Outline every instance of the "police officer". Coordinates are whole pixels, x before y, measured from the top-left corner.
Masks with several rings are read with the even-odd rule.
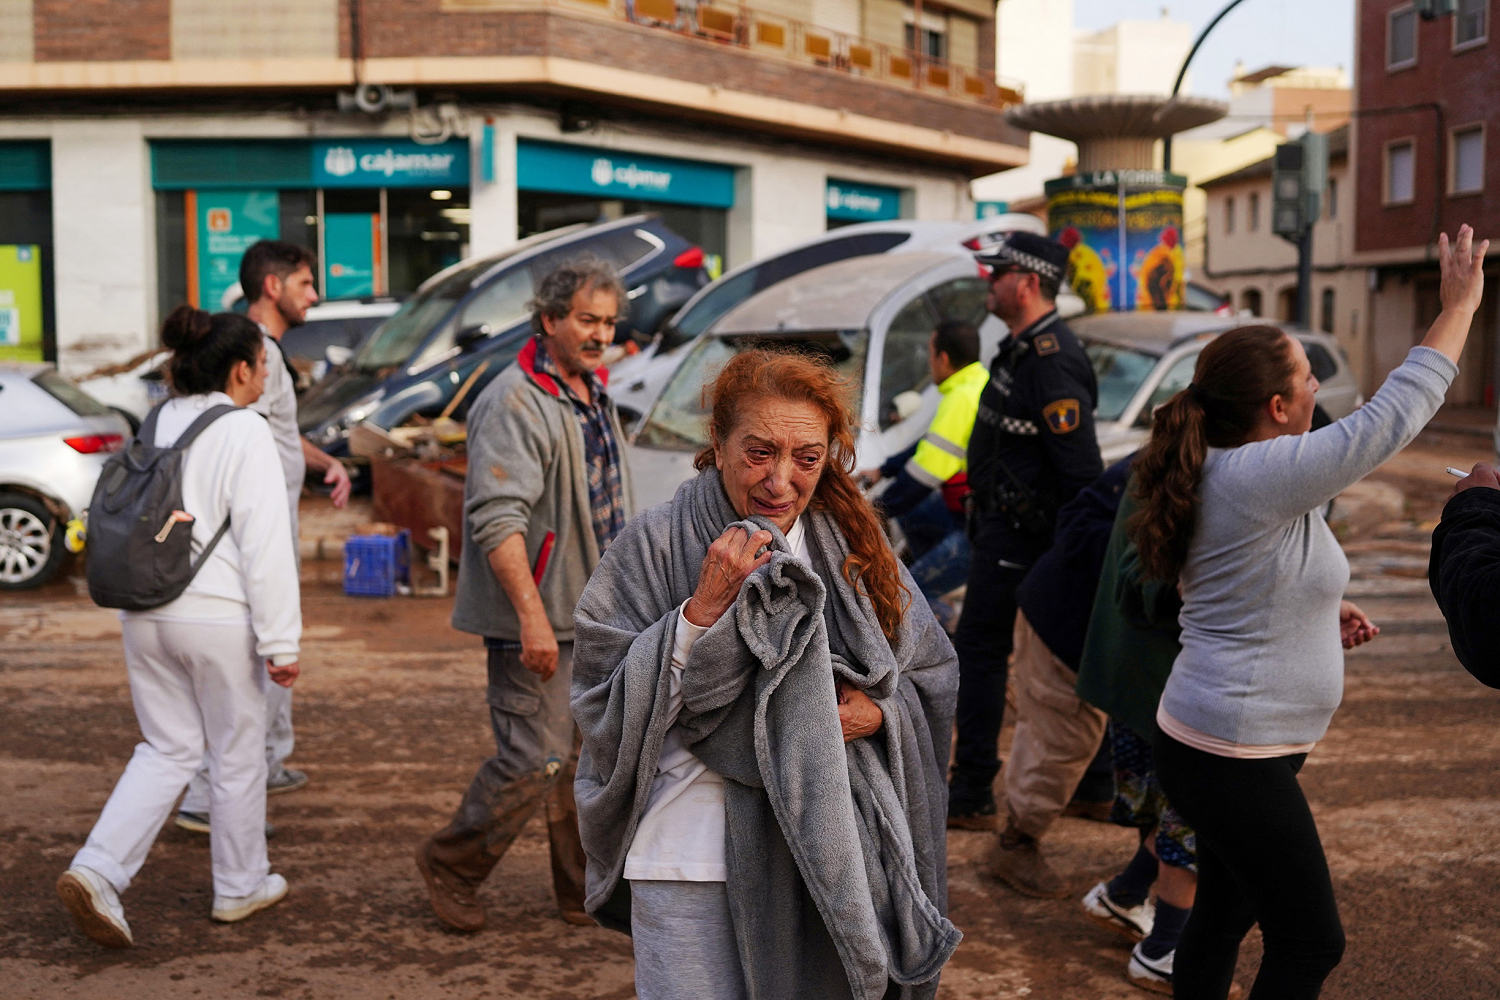
[[[1054,305],[1069,252],[1060,243],[1029,233],[1014,233],[975,257],[990,269],[987,307],[1011,330],[991,364],[968,449],[972,558],[964,606],[953,640],[960,659],[956,754],[950,788],[949,826],[974,829],[991,828],[996,809],[991,787],[1000,765],[997,755],[1016,612],[1015,589],[1031,564],[1050,544],[1056,510],[1103,471],[1093,423],[1098,387],[1089,360],[1073,334],[1059,318]]]

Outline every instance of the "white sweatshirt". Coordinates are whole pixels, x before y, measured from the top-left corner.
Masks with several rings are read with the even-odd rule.
[[[255,634],[257,654],[281,666],[297,660],[301,627],[299,582],[291,539],[288,502],[275,441],[265,419],[249,409],[223,415],[207,427],[188,448],[183,461],[183,509],[191,515],[194,557],[209,543],[228,514],[230,526],[181,597],[155,609],[121,614],[168,621],[250,623]],[[206,408],[234,402],[222,391],[168,400],[157,419],[156,445],[171,445]]]

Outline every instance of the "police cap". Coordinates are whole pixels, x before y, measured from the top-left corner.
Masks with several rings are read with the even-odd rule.
[[[1008,234],[998,242],[975,252],[977,262],[994,270],[1019,269],[1032,272],[1055,283],[1062,281],[1069,253],[1068,248],[1053,240],[1029,232],[1019,231]]]

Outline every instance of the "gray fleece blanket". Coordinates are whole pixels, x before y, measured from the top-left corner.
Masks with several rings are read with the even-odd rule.
[[[669,669],[678,608],[694,591],[706,547],[732,523],[773,532],[772,559],[745,582],[735,607],[695,642],[685,668],[679,725],[692,752],[725,779],[727,890],[750,998],[823,997],[930,997],[962,934],[946,919],[946,765],[957,684],[956,656],[924,601],[912,600],[894,648],[884,639],[870,603],[841,577],[848,544],[829,515],[805,512],[811,565],[792,556],[781,533],[762,519],[740,522],[712,468],[680,488],[673,501],[643,513],[612,543],[576,606],[572,706],[584,739],[574,788],[587,864],[586,907],[607,925],[625,925],[623,866],[651,788],[665,732]],[[881,709],[884,725],[872,736],[844,744],[837,715],[836,677],[865,691]]]

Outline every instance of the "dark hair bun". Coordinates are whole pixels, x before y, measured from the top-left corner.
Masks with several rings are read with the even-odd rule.
[[[211,313],[183,303],[175,309],[164,321],[162,332],[162,344],[175,352],[205,338],[211,330]]]

